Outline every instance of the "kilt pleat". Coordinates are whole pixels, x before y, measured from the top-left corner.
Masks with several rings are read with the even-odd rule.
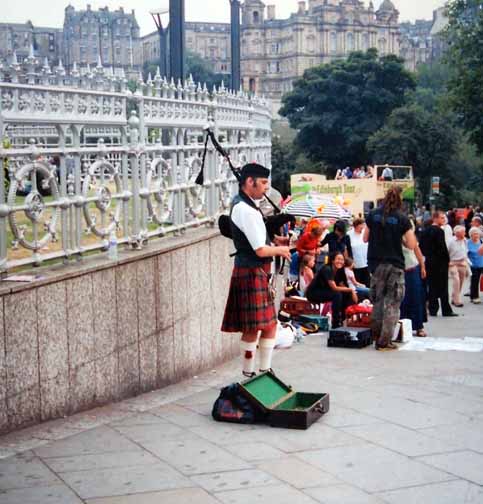
[[[228,297],[221,330],[224,332],[250,332],[267,329],[276,324],[276,314],[274,302],[269,293],[269,282],[267,274],[261,267],[244,267],[234,266],[231,279]]]

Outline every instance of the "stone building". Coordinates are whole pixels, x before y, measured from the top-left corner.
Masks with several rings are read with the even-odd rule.
[[[399,54],[399,14],[391,0],[384,0],[376,12],[371,1],[366,8],[364,2],[357,0],[311,0],[298,2],[298,10],[287,19],[277,19],[274,5],[267,6],[260,0],[245,0],[242,9],[242,79],[244,89],[266,95],[274,102],[274,110],[278,110],[282,95],[291,90],[293,81],[302,76],[305,70],[316,65],[346,57],[351,51],[360,50],[364,51],[373,47],[377,48],[380,54]]]
[[[139,25],[136,20],[134,10],[130,13],[126,13],[122,7],[115,11],[109,11],[108,7],[102,8],[97,11],[92,10],[88,3],[86,10],[76,10],[72,5],[66,6],[63,31],[64,39],[64,66],[69,69],[74,62],[82,68],[88,64],[95,65],[100,60],[103,66],[123,67],[127,74],[140,71],[142,59],[141,44]]]
[[[429,63],[432,58],[432,42],[431,31],[433,24],[433,20],[417,20],[413,23],[409,22],[401,23],[400,28],[401,35],[400,42],[400,55],[405,61],[406,68],[415,72],[420,64]]]
[[[33,46],[35,56],[43,62],[46,57],[51,65],[57,64],[62,52],[62,29],[41,27],[34,26],[31,21],[24,23],[0,23],[0,60],[9,61],[15,51],[19,62],[23,61],[30,54],[31,46]]]
[[[186,40],[186,46],[187,50],[199,55],[208,62],[215,73],[224,74],[231,74],[231,42],[230,35],[231,31],[230,24],[226,23],[217,23],[187,22],[185,26]],[[143,62],[156,63],[159,59],[159,36],[157,31],[155,31],[141,38],[142,56]]]

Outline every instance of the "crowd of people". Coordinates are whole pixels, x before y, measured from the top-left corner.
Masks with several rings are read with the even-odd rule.
[[[410,319],[417,336],[425,337],[424,325],[428,315],[436,316],[441,308],[442,316],[451,317],[457,316],[452,307],[461,308],[464,303],[462,293],[466,278],[471,272],[470,299],[472,303],[480,303],[480,281],[483,271],[483,237],[482,216],[478,209],[467,208],[463,215],[452,209],[447,213],[418,208],[414,218],[403,214],[400,188],[390,188],[381,206],[371,211],[365,220],[357,218],[350,229],[345,221],[337,221],[332,227],[328,221],[311,220],[301,231],[293,254],[289,236],[270,236],[260,208],[260,202],[269,189],[269,169],[255,163],[249,163],[240,170],[240,189],[231,206],[230,219],[231,236],[236,250],[229,291],[221,331],[241,333],[242,371],[245,377],[255,376],[255,355],[259,354],[259,372],[270,371],[277,327],[275,298],[271,285],[273,270],[271,263],[275,256],[291,261],[290,275],[310,303],[331,303],[333,328],[344,324],[347,307],[368,296],[372,302],[371,328],[376,350],[384,351],[397,348],[392,341],[396,325],[401,317]],[[448,284],[450,277],[453,283],[451,304],[448,293]]]
[[[289,277],[292,283],[298,281],[298,292],[313,303],[331,303],[332,327],[338,327],[344,323],[346,307],[365,299],[371,299],[374,304],[372,327],[378,349],[394,349],[391,338],[398,319],[411,319],[414,334],[419,337],[427,336],[424,326],[428,316],[437,316],[439,311],[443,317],[458,317],[454,309],[464,307],[463,291],[467,277],[471,277],[468,295],[471,303],[480,304],[480,281],[483,277],[483,217],[479,208],[467,207],[466,211],[460,212],[455,209],[445,212],[440,210],[432,211],[429,206],[417,208],[414,215],[405,215],[402,211],[402,202],[399,189],[394,188],[389,191],[381,207],[369,213],[366,220],[359,218],[354,220],[351,227],[344,221],[336,221],[332,228],[328,221],[313,219],[301,230],[295,244],[296,252],[292,254]],[[451,300],[449,296],[449,282],[451,282]]]

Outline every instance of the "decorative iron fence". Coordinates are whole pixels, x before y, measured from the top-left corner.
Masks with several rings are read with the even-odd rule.
[[[14,59],[10,65],[0,67],[0,132],[4,141],[0,148],[0,159],[4,168],[0,171],[0,274],[21,266],[43,263],[48,260],[78,258],[91,251],[107,249],[110,233],[115,232],[119,243],[138,249],[151,238],[182,232],[191,227],[214,223],[219,214],[226,211],[237,186],[227,164],[210,147],[207,154],[204,186],[197,186],[194,181],[201,166],[204,127],[208,124],[236,163],[256,161],[271,167],[271,118],[268,103],[264,100],[241,92],[233,93],[221,87],[210,92],[190,78],[185,84],[169,82],[157,75],[146,82],[139,78],[136,92],[128,91],[125,76],[99,66],[93,71],[87,68],[82,76],[75,67],[68,76],[61,65],[52,72],[46,63],[40,70],[32,55],[21,67]]]

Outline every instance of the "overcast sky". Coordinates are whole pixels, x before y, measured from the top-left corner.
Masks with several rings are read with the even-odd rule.
[[[65,8],[69,1],[64,0],[50,0],[46,1],[32,0],[2,0],[2,11],[1,22],[24,22],[29,19],[37,26],[62,27]],[[110,9],[115,10],[122,5],[127,10],[135,9],[137,20],[141,28],[142,35],[153,31],[154,25],[148,11],[161,7],[164,1],[168,5],[170,0],[121,0],[85,1],[72,0],[71,4],[77,9],[85,9],[87,3],[91,3],[93,10],[107,5]],[[229,0],[186,0],[186,20],[191,21],[210,21],[229,22]],[[445,0],[392,0],[400,12],[400,20],[431,19],[433,10],[443,5]],[[297,0],[266,0],[265,4],[276,4],[277,18],[286,18],[297,9]],[[383,0],[374,0],[376,9]],[[369,0],[365,0],[367,6]]]

